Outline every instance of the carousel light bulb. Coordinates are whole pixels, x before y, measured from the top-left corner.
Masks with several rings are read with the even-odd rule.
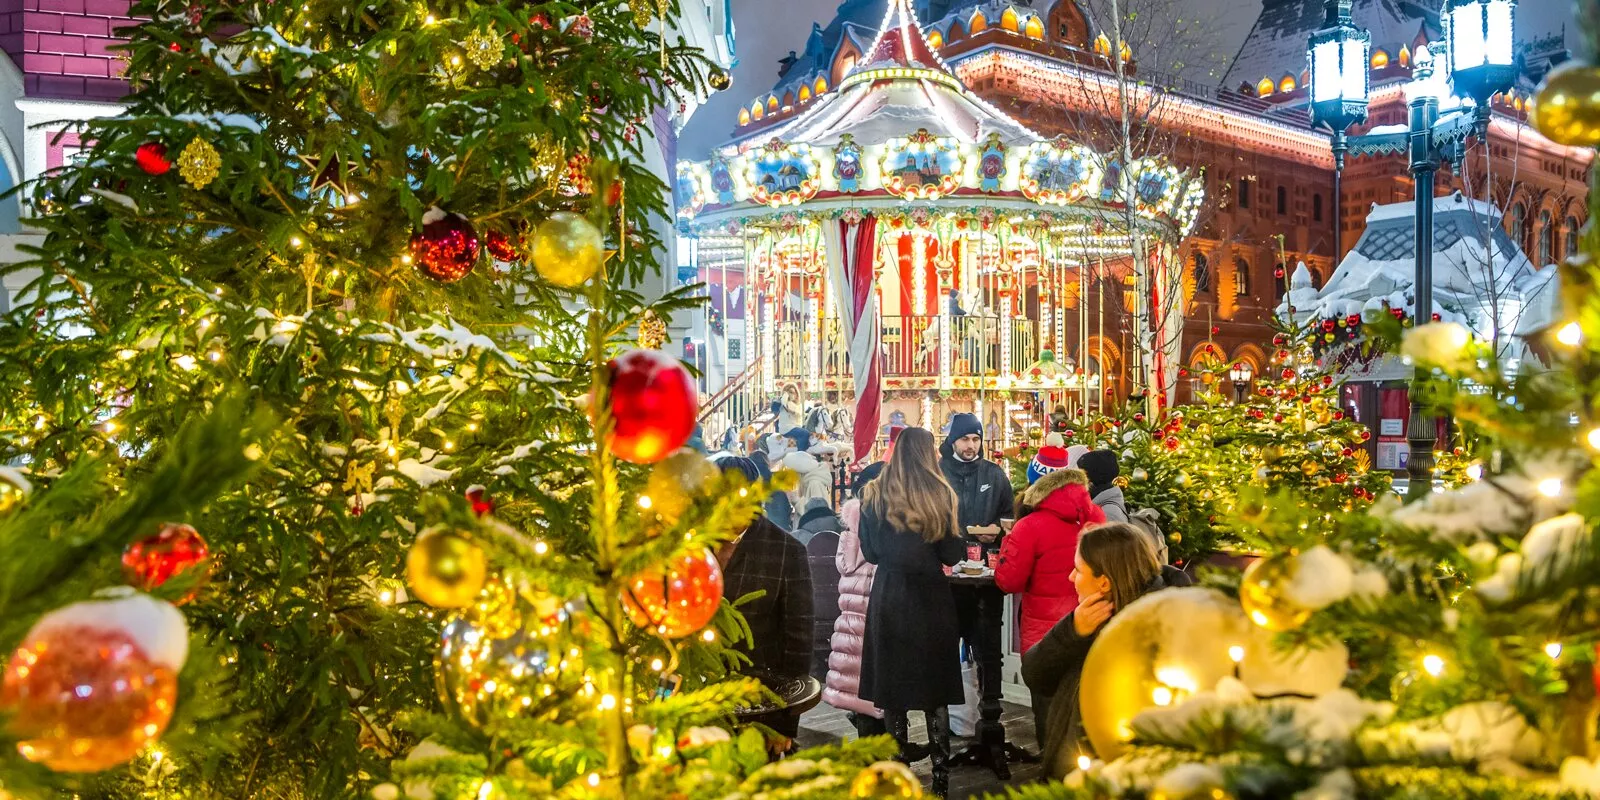
[[[1552,659],[1556,659],[1560,657],[1562,650],[1562,645],[1557,642],[1549,642],[1544,647],[1544,651],[1547,656]]]
[[[1426,654],[1422,660],[1422,664],[1425,671],[1431,676],[1438,677],[1443,673],[1445,666],[1444,660],[1440,656],[1432,654]]]
[[[1581,329],[1576,322],[1569,322],[1558,330],[1556,337],[1557,341],[1561,344],[1570,347],[1576,347],[1582,340]]]

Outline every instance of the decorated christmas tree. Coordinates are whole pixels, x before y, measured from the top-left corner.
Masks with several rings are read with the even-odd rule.
[[[657,272],[665,186],[641,165],[641,133],[655,107],[714,79],[700,55],[665,40],[674,4],[306,2],[145,0],[128,35],[128,111],[85,126],[86,159],[27,190],[45,238],[26,263],[4,269],[30,283],[0,330],[0,464],[0,546],[3,550],[0,795],[34,797],[711,797],[776,789],[796,798],[908,780],[904,769],[861,769],[894,749],[886,739],[767,765],[769,750],[785,746],[735,716],[777,700],[756,678],[740,678],[749,631],[729,600],[712,550],[742,531],[767,491],[679,449],[695,428],[695,383],[672,357],[632,346],[632,325],[688,305],[678,294],[650,302],[632,288]]]

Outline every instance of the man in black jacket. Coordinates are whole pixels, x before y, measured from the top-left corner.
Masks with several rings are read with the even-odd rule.
[[[1001,722],[1002,664],[1002,627],[1004,594],[992,585],[953,587],[963,645],[977,664],[981,698],[977,759],[986,762],[1004,779],[1009,777],[1005,751],[1005,731]],[[1005,469],[983,458],[983,426],[976,415],[962,413],[954,415],[941,450],[940,469],[957,495],[960,532],[972,543],[988,549],[999,547],[988,534],[982,540],[967,534],[969,527],[994,527],[998,533],[999,519],[1013,515],[1013,491]]]

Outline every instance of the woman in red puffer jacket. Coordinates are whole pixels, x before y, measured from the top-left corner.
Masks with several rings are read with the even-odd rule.
[[[1105,522],[1105,515],[1089,496],[1087,475],[1081,470],[1068,468],[1054,471],[1038,479],[1022,496],[1021,507],[1024,514],[1003,541],[995,578],[997,587],[1005,593],[1021,593],[1021,645],[1024,653],[1048,633],[1050,629],[1076,607],[1078,598],[1071,578],[1079,535],[1086,525]]]

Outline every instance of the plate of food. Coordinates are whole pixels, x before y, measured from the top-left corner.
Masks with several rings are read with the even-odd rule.
[[[957,564],[953,569],[953,574],[963,577],[985,577],[993,574],[993,570],[989,569],[983,562],[966,560]]]

